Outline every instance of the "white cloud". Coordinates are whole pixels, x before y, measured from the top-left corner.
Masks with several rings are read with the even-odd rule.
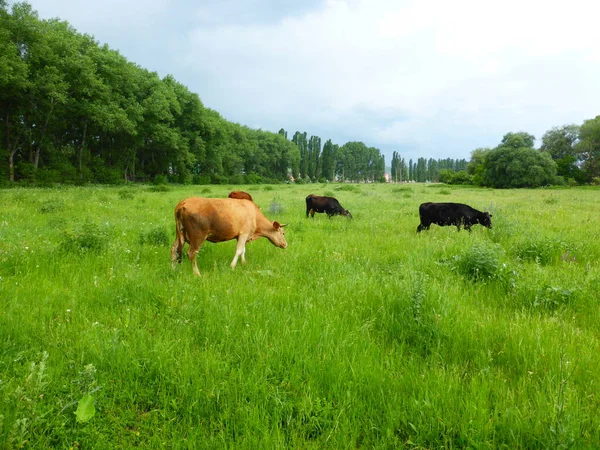
[[[45,17],[58,16],[71,22],[79,31],[94,34],[138,64],[163,74],[170,73],[200,95],[206,105],[220,112],[230,120],[275,131],[284,126],[291,136],[298,129],[341,144],[348,140],[362,140],[389,153],[396,149],[411,157],[465,157],[478,146],[495,146],[505,132],[525,130],[539,137],[551,127],[569,123],[579,123],[598,114],[600,99],[600,59],[596,44],[600,41],[600,28],[595,24],[600,7],[586,0],[566,2],[531,0],[506,0],[502,2],[424,0],[334,0],[305,2],[264,0],[228,0],[220,2],[196,2],[156,0],[119,3],[114,0],[87,6],[73,0],[35,0],[32,5]]]

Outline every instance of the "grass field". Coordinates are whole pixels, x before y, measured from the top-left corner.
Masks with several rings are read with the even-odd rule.
[[[312,185],[271,186],[101,187],[1,190],[0,199],[0,448],[7,448],[374,448],[600,448],[600,189],[584,188],[553,190],[491,190],[433,185]],[[174,237],[173,209],[180,199],[191,196],[224,197],[233,188],[249,191],[269,219],[289,223],[286,234],[289,247],[283,251],[262,239],[247,245],[247,264],[230,270],[236,242],[203,245],[197,259],[202,276],[194,278],[189,260],[170,270],[170,247]],[[493,213],[493,229],[475,226],[471,233],[437,225],[417,235],[418,204],[427,201],[457,201]],[[310,193],[336,196],[355,218],[305,218],[304,197]]]

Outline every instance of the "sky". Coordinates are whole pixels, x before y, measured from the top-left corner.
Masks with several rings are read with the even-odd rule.
[[[199,95],[204,105],[219,112],[226,120],[275,132],[284,127],[290,139],[296,130],[341,145],[349,141],[361,141],[382,151],[389,166],[393,150],[405,158],[469,158],[472,149],[497,146],[505,133],[523,131],[535,135],[538,148],[544,133],[557,125],[579,124],[600,114],[600,28],[597,24],[600,2],[589,0],[554,1],[550,0],[453,0],[104,0],[96,3],[77,0],[29,0],[42,19],[58,18],[68,21],[78,32],[89,34],[138,65],[163,76],[170,75]]]

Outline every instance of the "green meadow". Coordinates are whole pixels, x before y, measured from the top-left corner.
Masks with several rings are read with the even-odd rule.
[[[594,188],[499,190],[420,184],[314,184],[310,185],[13,188],[0,191],[0,448],[237,448],[413,448],[418,449],[451,448],[600,448],[600,190]],[[278,249],[263,238],[247,245],[247,264],[230,269],[236,243],[204,244],[197,258],[202,277],[194,277],[187,257],[174,271],[170,267],[170,248],[175,236],[173,210],[178,201],[191,196],[225,197],[232,188],[249,191],[268,218],[286,224],[287,249]],[[426,201],[458,201],[493,214],[493,229],[474,226],[471,233],[437,225],[417,235],[418,205]],[[310,193],[335,196],[354,218],[317,216],[306,219],[304,198]]]

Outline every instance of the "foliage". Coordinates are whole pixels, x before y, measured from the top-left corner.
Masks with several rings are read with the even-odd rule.
[[[577,160],[578,154],[576,148],[579,138],[579,126],[573,124],[571,125],[565,125],[561,127],[555,127],[545,133],[542,138],[542,144],[540,148],[541,151],[548,152],[557,164],[557,175],[576,180],[583,181],[583,174],[577,164]]]
[[[465,171],[459,171],[457,172],[453,170],[449,169],[444,169],[439,172],[439,180],[441,183],[452,184],[457,184],[461,185],[466,184],[472,184],[472,180],[470,175]]]
[[[561,243],[555,239],[545,237],[541,237],[537,234],[533,235],[529,235],[521,239],[515,246],[515,252],[517,257],[523,260],[535,262],[542,265],[550,264],[553,260],[558,259]]]
[[[87,221],[81,224],[76,225],[74,229],[68,229],[64,231],[60,244],[61,248],[67,252],[73,252],[84,253],[91,252],[98,253],[105,249],[107,245],[108,235],[107,231],[96,223]]]
[[[532,148],[507,146],[500,146],[488,152],[485,159],[483,178],[483,185],[499,188],[517,188],[528,187],[533,188],[545,185],[552,184],[556,176],[556,164],[546,152],[539,152]],[[508,142],[520,141],[514,137]]]
[[[576,146],[579,159],[582,163],[582,168],[587,180],[591,180],[597,177],[600,177],[600,116],[597,116],[593,119],[584,121],[580,129],[579,142]]]
[[[165,246],[169,245],[170,241],[169,235],[163,226],[158,226],[153,228],[146,231],[141,231],[139,235],[139,240],[140,244],[144,245],[161,246]]]
[[[474,281],[483,281],[499,279],[503,272],[503,267],[500,261],[501,249],[496,245],[491,244],[487,245],[479,243],[468,248],[459,255],[455,256],[453,260],[453,268],[461,275]]]

